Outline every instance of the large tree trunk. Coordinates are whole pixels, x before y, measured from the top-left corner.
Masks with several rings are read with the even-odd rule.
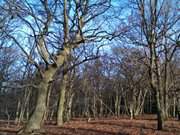
[[[63,77],[63,79],[61,83],[60,84],[60,94],[58,107],[57,120],[57,124],[58,126],[62,126],[64,122],[64,115],[65,105],[66,97],[65,99],[66,93],[67,79],[68,77],[66,73]]]
[[[164,124],[163,111],[161,107],[162,105],[160,96],[160,92],[158,90],[156,93],[156,98],[157,102],[156,100],[157,104],[157,119],[158,123],[157,124],[157,128],[158,130],[162,130],[164,128]]]
[[[163,114],[164,106],[163,102],[165,100],[163,100],[164,98],[162,94],[163,93],[162,91],[161,78],[161,74],[160,67],[157,54],[156,53],[156,47],[152,39],[152,42],[150,46],[151,60],[151,84],[152,88],[155,92],[156,93],[156,97],[157,113],[157,123],[158,121],[157,128],[158,130],[162,130],[164,125]]]
[[[49,80],[43,79],[40,84],[40,86],[38,92],[37,101],[35,110],[32,115],[26,126],[25,131],[28,132],[32,132],[32,130],[39,129],[40,129],[44,121],[44,118],[46,110],[46,102],[47,98],[48,86]]]
[[[48,69],[44,72],[43,77],[43,78],[40,83],[39,86],[38,90],[37,101],[35,109],[30,118],[30,119],[27,124],[25,130],[25,132],[32,132],[33,130],[40,129],[42,125],[44,122],[44,118],[46,111],[46,107],[47,103],[48,93],[49,83],[50,83],[55,79],[53,78],[59,66],[60,67],[62,65],[70,52],[70,48],[64,48],[64,50],[60,53],[62,54],[57,55],[57,62],[56,60],[57,67],[55,67],[52,65],[50,65]]]

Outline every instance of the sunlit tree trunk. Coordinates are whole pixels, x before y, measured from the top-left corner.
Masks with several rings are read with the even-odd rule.
[[[134,109],[134,104],[132,103],[130,103],[130,108],[129,106],[130,114],[130,118],[131,120],[135,118]]]

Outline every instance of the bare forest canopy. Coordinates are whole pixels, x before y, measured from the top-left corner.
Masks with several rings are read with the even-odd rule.
[[[81,117],[90,118],[127,115],[132,119],[141,114],[157,114],[157,129],[164,129],[164,122],[171,117],[180,118],[180,11],[180,0],[0,0],[0,119],[8,120],[14,120],[17,124],[26,123],[22,132],[32,132],[33,130],[40,129],[45,122],[52,120],[59,126],[75,117]]]

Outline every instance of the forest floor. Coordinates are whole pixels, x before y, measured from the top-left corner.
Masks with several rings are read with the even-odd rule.
[[[118,117],[101,118],[91,119],[88,123],[86,119],[82,118],[75,118],[71,120],[72,121],[66,123],[62,126],[60,127],[56,126],[53,122],[51,122],[45,125],[43,131],[42,135],[180,135],[180,122],[174,119],[170,119],[165,122],[165,126],[164,130],[160,131],[156,130],[157,123],[156,120],[155,116],[145,116],[141,117],[137,117],[136,119],[132,120],[131,120],[127,117],[122,117],[116,118]],[[8,127],[3,124],[4,122],[0,121],[0,135],[16,135],[16,133],[14,133],[23,127],[20,126],[18,127],[12,124],[11,123]],[[4,134],[3,132],[8,132],[8,134]]]

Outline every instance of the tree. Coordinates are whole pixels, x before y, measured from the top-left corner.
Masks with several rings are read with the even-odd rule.
[[[129,112],[130,112],[131,118],[132,119],[143,111],[145,99],[148,89],[147,78],[148,74],[148,70],[146,68],[144,64],[145,60],[146,60],[144,54],[143,56],[143,52],[135,48],[117,48],[117,47],[113,49],[117,60],[117,65],[119,65],[119,79],[121,75],[121,82],[120,82],[123,88],[123,92],[125,93],[124,98],[125,102]]]
[[[171,61],[171,59],[175,52],[177,48],[177,45],[175,45],[176,41],[178,41],[179,33],[177,29],[177,22],[179,21],[179,17],[177,13],[176,1],[171,2],[166,0],[159,1],[155,0],[139,0],[135,1],[131,1],[135,7],[134,8],[136,18],[136,22],[130,22],[131,26],[137,27],[130,32],[128,34],[128,39],[133,42],[132,43],[137,45],[144,46],[146,51],[147,56],[149,59],[149,64],[150,82],[152,90],[155,91],[156,95],[157,108],[158,124],[158,128],[159,130],[163,129],[164,120],[167,116],[167,94],[168,88],[167,90],[169,72],[168,65],[168,61]],[[162,51],[164,54],[166,58],[167,54],[167,50],[169,50],[168,53],[169,58],[164,60],[162,57]],[[136,31],[139,35],[139,37],[136,35],[132,33]],[[165,69],[163,69],[162,63],[164,62],[165,64]],[[131,17],[130,21],[134,19],[131,15],[130,17]],[[162,72],[163,70],[165,74],[163,77]],[[165,78],[165,84],[164,82],[163,78],[164,80]],[[175,38],[173,36],[174,34]],[[171,43],[174,42],[173,44]]]
[[[9,0],[4,2],[3,9],[6,12],[12,17],[10,23],[9,21],[10,26],[13,26],[13,21],[17,21],[17,28],[25,27],[31,32],[20,32],[15,28],[12,33],[6,33],[6,36],[10,38],[21,50],[25,55],[28,61],[37,68],[40,80],[38,86],[38,90],[37,103],[35,109],[30,118],[26,126],[26,131],[30,132],[35,129],[39,129],[43,123],[46,115],[46,102],[48,97],[47,95],[49,87],[49,84],[53,82],[59,75],[63,78],[61,82],[61,96],[59,105],[63,106],[65,101],[63,99],[65,96],[65,91],[67,76],[68,59],[71,54],[72,50],[79,47],[83,44],[89,44],[92,42],[97,42],[107,38],[112,37],[111,31],[103,30],[102,20],[98,22],[96,20],[109,9],[111,4],[109,0],[99,1],[81,1],[75,0],[71,2],[66,0],[61,1],[61,0],[54,1],[42,0],[38,1],[37,3],[24,1],[13,1]],[[31,42],[26,46],[23,44],[21,39],[16,35],[21,34]],[[61,123],[63,110],[58,113],[58,123]],[[60,75],[55,74],[60,70]],[[92,26],[95,22],[97,27]],[[41,65],[45,65],[45,67],[41,67]],[[18,32],[15,35],[13,32]]]

